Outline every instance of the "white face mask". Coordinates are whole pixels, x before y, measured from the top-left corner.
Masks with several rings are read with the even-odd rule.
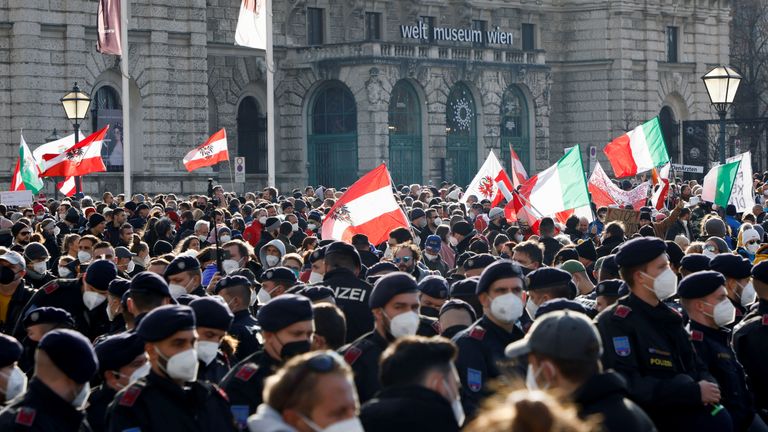
[[[89,252],[85,251],[78,251],[77,253],[77,257],[81,264],[85,264],[91,261],[92,256]]]
[[[300,414],[300,416],[305,423],[315,432],[364,432],[362,424],[358,417],[355,417],[334,423],[325,428],[322,428],[312,421],[304,416]]]
[[[60,233],[60,227],[56,226],[53,230],[53,235],[56,237],[58,237]]]
[[[402,313],[390,319],[390,332],[394,338],[398,338],[415,335],[418,329],[420,320],[418,314],[412,311],[407,311],[409,312]]]
[[[206,241],[208,236],[206,235],[202,235],[202,234],[197,236],[198,239],[201,243]]]
[[[58,267],[58,273],[61,278],[67,278],[71,276],[72,274],[72,272],[66,267]]]
[[[747,307],[756,301],[756,292],[753,285],[752,280],[743,287],[740,298],[740,303],[742,307]]]
[[[107,300],[106,295],[91,291],[84,291],[82,296],[84,305],[86,306],[88,310],[92,310]]]
[[[147,361],[140,367],[135,370],[131,375],[129,379],[129,383],[133,383],[144,377],[148,375],[151,369],[150,363]]]
[[[226,274],[229,274],[235,271],[240,268],[238,261],[236,261],[232,259],[227,259],[222,262],[222,268]]]
[[[436,227],[441,225],[443,222],[441,218],[435,218],[433,221],[433,222]]]
[[[717,256],[717,253],[705,249],[702,253],[705,256],[711,260],[712,259],[716,256]]]
[[[324,275],[320,273],[316,272],[311,272],[308,281],[311,284],[321,282],[323,281]]]
[[[522,242],[524,238],[525,237],[521,234],[515,234],[514,236],[514,240],[518,243]]]
[[[427,222],[425,218],[417,223],[417,225],[419,228],[423,228],[427,226]]]
[[[6,378],[7,381],[5,389],[0,389],[5,395],[6,402],[9,401],[26,392],[27,384],[27,377],[18,366],[14,366],[9,373],[5,374],[6,373],[1,374]]]
[[[183,286],[176,284],[169,284],[168,288],[171,295],[174,299],[176,299],[182,295],[187,294],[186,288]]]
[[[271,255],[267,255],[265,258],[266,264],[270,267],[276,266],[279,262],[280,258],[276,256]]]
[[[198,341],[196,349],[197,349],[197,355],[199,360],[203,362],[206,366],[210,364],[216,357],[218,353],[219,345],[218,343],[209,341]]]
[[[549,387],[548,385],[542,388],[538,385],[537,379],[542,370],[540,368],[539,371],[535,371],[532,365],[529,363],[527,370],[526,377],[526,386],[529,390],[533,391],[538,390],[545,390]]]
[[[732,323],[735,319],[735,308],[728,298],[714,305],[713,314],[711,315],[708,314],[706,315],[712,317],[716,325],[720,327],[724,327]],[[705,304],[710,305],[710,304],[705,302]]]
[[[299,227],[298,223],[294,223],[296,224],[292,224],[292,232],[297,232],[299,231]]]
[[[132,273],[135,269],[135,264],[132,260],[127,264],[126,269],[126,273]]]
[[[669,268],[667,268],[659,275],[654,280],[653,286],[652,290],[660,302],[669,298],[675,294],[677,286],[677,279],[673,271]]]
[[[252,306],[258,301],[258,296],[252,288],[250,291],[249,306],[253,307]]]
[[[746,246],[747,251],[751,254],[755,254],[759,249],[760,248],[760,244],[750,244]]]
[[[32,264],[32,268],[36,273],[41,274],[41,275],[46,273],[47,271],[47,267],[46,262],[38,262]]]
[[[450,245],[454,247],[458,245],[459,242],[455,237],[451,236],[450,235],[449,240]]]
[[[466,416],[462,406],[460,397],[457,393],[454,397],[450,398],[451,403],[451,407],[456,421],[459,427],[463,426],[466,419]],[[451,388],[448,383],[444,378],[443,383],[446,389],[450,389]]]
[[[77,409],[82,409],[86,402],[90,391],[90,385],[87,381],[72,401],[71,405]]]
[[[536,312],[538,310],[539,306],[532,301],[531,297],[528,297],[525,307],[526,310],[530,318],[534,320]]]
[[[263,216],[261,217],[259,217],[258,221],[261,225],[265,225],[267,220],[267,217]]]
[[[259,304],[263,305],[267,303],[271,300],[271,296],[269,292],[264,288],[262,287],[258,292],[256,296],[257,299]]]
[[[162,355],[159,350],[155,347],[156,354],[167,361],[165,367],[160,366],[171,379],[187,382],[192,382],[196,381],[199,364],[196,349],[190,349],[176,354],[168,358]]]
[[[231,236],[227,235],[223,235],[219,237],[220,243],[222,243],[222,244],[230,241],[231,240]]]
[[[309,229],[314,231],[315,229],[316,231],[317,225],[313,223],[309,223],[308,226]]]
[[[425,252],[424,255],[427,260],[431,261],[435,261],[438,257],[438,255],[436,255],[429,253]]]
[[[511,292],[497,297],[492,300],[490,308],[491,314],[497,319],[506,324],[511,324],[518,320],[522,315],[524,307],[521,298]]]

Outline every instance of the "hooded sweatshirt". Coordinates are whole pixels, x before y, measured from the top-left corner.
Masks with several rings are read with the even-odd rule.
[[[266,259],[266,249],[268,246],[272,246],[278,249],[280,252],[279,260],[282,260],[282,258],[286,253],[285,245],[282,241],[278,239],[274,239],[263,246],[259,251],[259,259],[264,271],[265,270],[280,265],[279,263],[273,266],[268,265]]]

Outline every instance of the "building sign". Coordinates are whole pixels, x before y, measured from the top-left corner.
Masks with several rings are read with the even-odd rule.
[[[415,25],[400,25],[401,38],[407,39],[443,41],[462,42],[468,42],[482,44],[513,45],[513,32],[508,32],[500,31],[498,26],[495,30],[482,31],[470,28],[434,27],[430,28],[427,23],[420,21]]]

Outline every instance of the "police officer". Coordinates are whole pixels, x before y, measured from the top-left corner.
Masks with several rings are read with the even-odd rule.
[[[447,281],[444,277],[437,275],[428,275],[418,283],[420,308],[419,313],[426,317],[437,318],[441,307],[449,298],[450,289]]]
[[[130,283],[130,287],[128,293],[127,305],[129,313],[134,316],[134,330],[145,316],[155,308],[176,302],[171,296],[167,283],[162,277],[152,272],[145,271],[134,276]]]
[[[89,381],[98,370],[98,362],[90,341],[78,332],[67,329],[59,329],[48,333],[40,342],[36,354],[36,365],[34,375],[25,394],[17,398],[0,413],[0,431],[39,430],[71,431],[90,430],[86,421],[84,408],[90,388]]]
[[[189,431],[236,431],[225,393],[214,384],[197,381],[198,358],[195,346],[197,339],[195,316],[191,307],[178,305],[164,305],[149,312],[139,324],[136,333],[144,343],[151,369],[148,375],[129,385],[119,392],[109,407],[107,417],[108,431],[138,430]]]
[[[87,414],[88,422],[93,430],[97,432],[106,430],[106,414],[107,408],[114,398],[117,392],[146,375],[150,367],[144,349],[144,342],[134,333],[120,333],[106,338],[96,344],[94,349],[99,362],[99,377],[102,381],[100,385],[94,388],[91,392],[88,399]]]
[[[26,391],[27,381],[27,377],[18,365],[23,349],[21,344],[13,337],[0,333],[0,410],[7,403]]]
[[[194,257],[186,255],[175,257],[165,270],[163,275],[168,283],[171,295],[176,298],[184,294],[196,296],[203,296],[207,295],[204,288],[201,283],[202,279],[202,274],[199,261]]]
[[[214,383],[219,383],[230,369],[230,357],[233,350],[230,344],[231,339],[224,340],[233,320],[233,314],[221,298],[207,296],[194,299],[189,305],[195,313],[196,321],[196,328],[199,338],[196,347],[198,358],[200,365],[198,371],[197,379],[201,381],[205,380]],[[224,348],[231,354],[225,354]]]
[[[240,361],[257,351],[261,348],[260,337],[260,328],[257,321],[254,316],[250,313],[249,306],[251,295],[250,281],[245,276],[236,276],[228,275],[218,281],[214,288],[213,293],[222,297],[228,305],[234,316],[229,332],[238,342],[233,361]]]
[[[356,249],[350,244],[338,241],[332,243],[326,247],[324,259],[324,273],[323,284],[334,289],[337,305],[345,314],[347,321],[347,342],[354,341],[364,334],[371,331],[373,327],[373,316],[368,306],[372,289],[371,285],[358,278],[361,267],[360,257]]]
[[[600,332],[604,349],[602,358],[605,369],[614,369],[627,379],[631,396],[649,415],[660,431],[673,430],[729,430],[733,427],[726,409],[718,410],[721,396],[719,387],[696,354],[682,323],[682,317],[663,302],[675,294],[677,286],[677,277],[670,267],[666,252],[666,244],[658,238],[644,237],[628,241],[621,246],[615,259],[631,294],[620,299],[597,316],[596,324]]]
[[[261,275],[261,288],[257,294],[257,298],[260,304],[264,304],[268,302],[273,298],[277,297],[287,292],[290,288],[296,284],[297,280],[295,273],[289,268],[281,266],[276,266],[264,271]]]
[[[110,325],[109,334],[115,334],[125,331],[126,325],[123,315],[122,300],[123,295],[130,289],[130,281],[122,278],[117,278],[110,282],[108,286],[106,310]]]
[[[19,365],[25,373],[31,374],[34,366],[34,355],[39,342],[47,333],[58,328],[70,329],[74,327],[74,320],[68,312],[60,308],[48,307],[42,307],[31,309],[22,321],[25,337],[21,340],[24,350]]]
[[[623,283],[620,279],[608,279],[598,283],[595,289],[595,305],[598,313],[601,312],[608,307],[616,302],[619,298],[619,290]]]
[[[475,312],[471,305],[460,299],[454,298],[445,302],[440,309],[439,322],[441,330],[441,336],[451,339],[457,334],[467,328],[477,320]]]
[[[762,420],[755,416],[751,395],[747,388],[743,369],[737,360],[730,344],[731,332],[726,328],[735,318],[735,308],[726,295],[725,279],[720,273],[713,271],[703,271],[688,276],[679,283],[678,294],[690,320],[690,336],[696,352],[708,367],[710,373],[715,377],[721,389],[722,403],[731,415],[735,431],[747,430],[756,418],[760,422],[761,430],[768,430]]]
[[[544,267],[531,272],[527,276],[526,284],[528,296],[525,308],[531,320],[535,319],[537,310],[544,302],[554,299],[561,299],[559,298],[571,299],[575,298],[577,291],[576,285],[573,283],[571,274],[564,270],[550,267]]]
[[[242,428],[246,423],[247,417],[254,412],[262,400],[265,379],[274,373],[277,367],[292,357],[310,351],[313,332],[313,320],[314,316],[311,302],[306,298],[291,294],[285,294],[270,301],[259,310],[257,316],[264,339],[263,349],[254,353],[233,367],[220,383],[229,396],[236,421]]]
[[[680,262],[680,269],[679,271],[682,277],[684,277],[697,272],[708,270],[710,270],[710,258],[705,255],[701,254],[688,254],[683,257]]]
[[[458,346],[459,352],[456,363],[462,385],[461,393],[462,405],[469,418],[473,416],[481,400],[487,393],[484,389],[485,384],[501,375],[498,363],[504,359],[504,350],[507,345],[525,336],[519,321],[524,311],[522,296],[526,285],[521,267],[508,260],[500,260],[487,267],[480,277],[475,291],[484,313],[483,317],[468,328],[455,336],[453,340]]]
[[[748,311],[748,308],[755,300],[754,292],[750,295],[743,295],[745,289],[751,282],[751,270],[752,266],[749,260],[738,255],[727,253],[717,255],[711,259],[710,264],[711,270],[721,273],[726,279],[725,285],[728,297],[735,309],[735,320],[727,327],[731,329],[742,320]]]
[[[388,345],[396,339],[402,337],[416,334],[420,323],[418,312],[419,306],[417,282],[411,275],[403,272],[394,272],[386,275],[377,280],[369,300],[369,305],[375,320],[374,329],[340,350],[348,364],[352,367],[355,377],[355,383],[358,395],[361,403],[371,399],[381,386],[379,379],[379,358]]]

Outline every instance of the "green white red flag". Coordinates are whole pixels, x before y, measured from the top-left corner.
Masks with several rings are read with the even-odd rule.
[[[669,158],[658,117],[655,118],[639,126],[633,130],[615,139],[603,149],[610,162],[614,172],[614,176],[618,178],[633,176],[661,166],[669,162]]]

